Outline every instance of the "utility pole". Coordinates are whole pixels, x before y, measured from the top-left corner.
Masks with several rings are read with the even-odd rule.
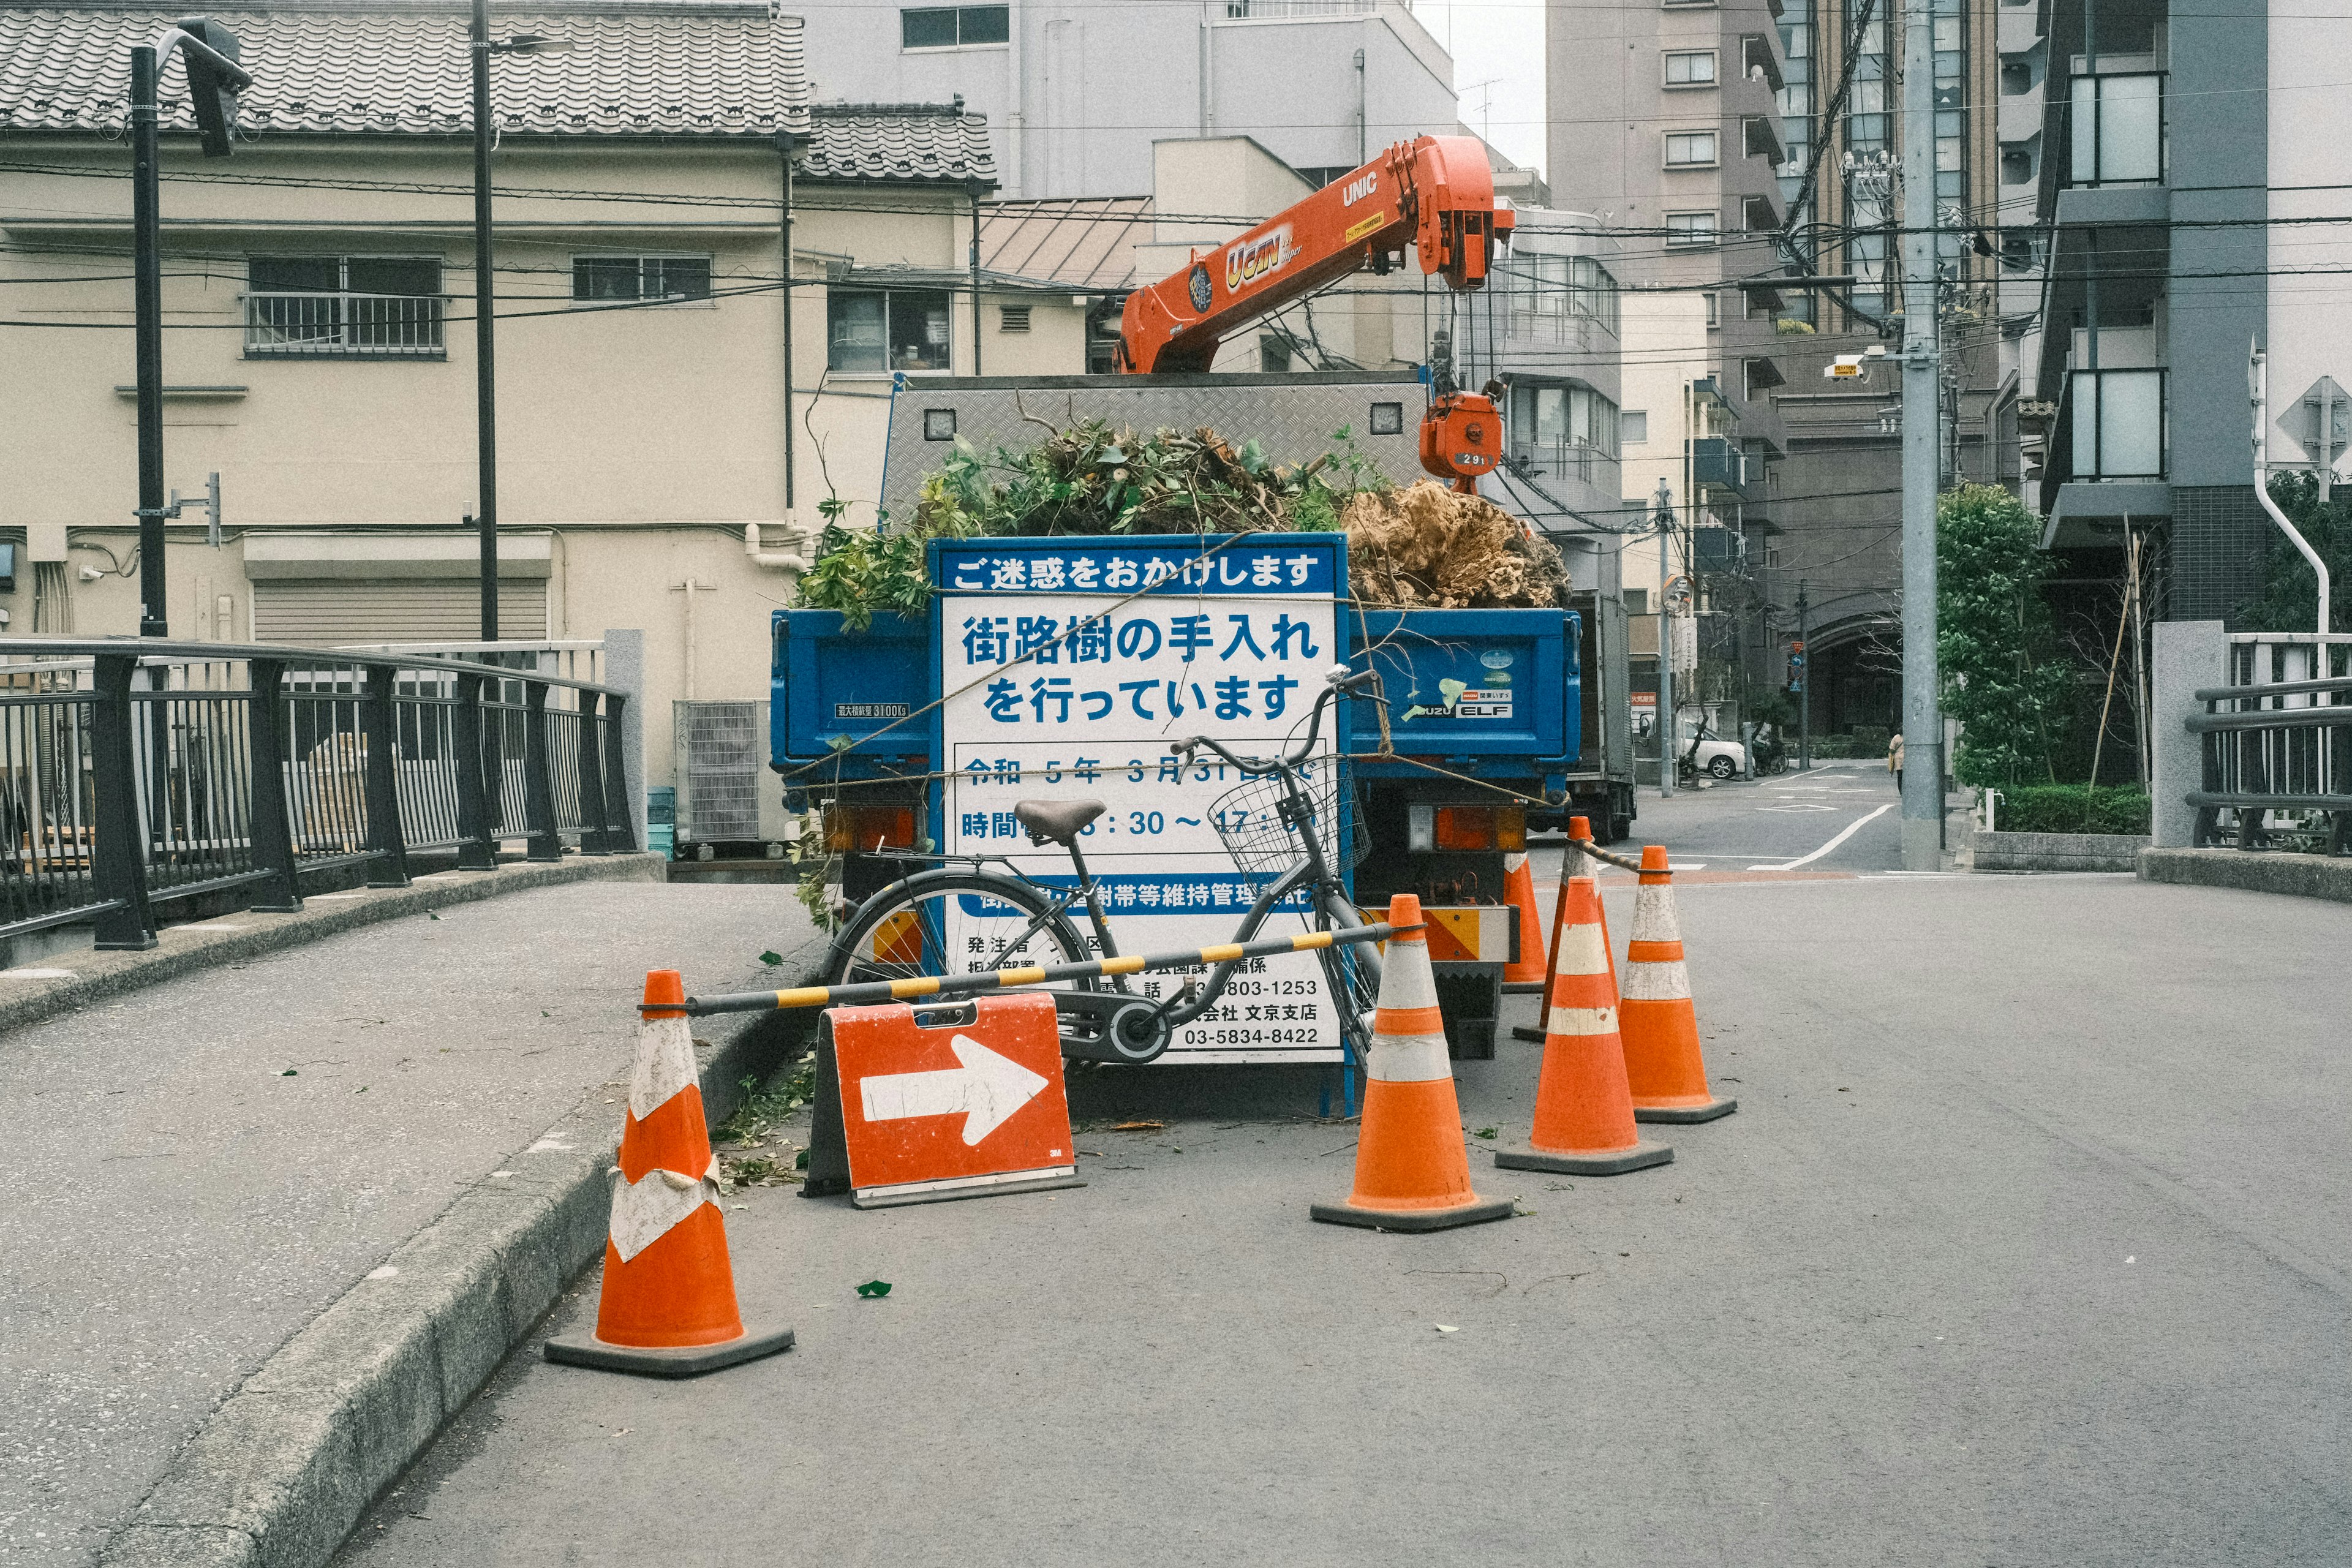
[[[1800,712],[1800,771],[1810,771],[1810,722],[1811,660],[1809,643],[1809,600],[1807,581],[1801,579],[1796,602],[1798,619],[1797,656],[1799,659],[1798,690]]]
[[[165,521],[178,511],[165,498],[163,400],[158,82],[163,67],[176,49],[184,57],[187,82],[205,157],[226,157],[233,153],[236,97],[252,80],[236,63],[239,50],[234,33],[209,18],[193,17],[165,29],[153,43],[130,49],[130,115],[133,156],[134,261],[134,335],[142,609],[140,636],[168,637]]]
[[[1940,463],[1938,314],[1932,10],[1926,0],[1908,0],[1904,14],[1905,44],[1902,85],[1902,279],[1905,308],[1902,354],[1903,726],[1905,759],[1901,810],[1904,868],[1916,873],[1940,869],[1944,794],[1937,657],[1937,508]]]
[[[478,449],[478,510],[479,571],[479,637],[486,644],[499,641],[499,552],[496,468],[494,283],[491,179],[491,140],[493,132],[489,83],[490,43],[487,0],[473,0],[470,43],[474,146],[474,219],[476,302]]]
[[[474,147],[474,224],[476,300],[478,447],[478,509],[473,519],[478,531],[479,574],[479,637],[483,642],[498,642],[499,520],[496,466],[495,279],[492,213],[491,157],[494,129],[490,89],[490,57],[495,54],[570,52],[575,46],[569,41],[522,34],[499,42],[490,38],[487,0],[472,0],[470,32]]]
[[[1670,486],[1662,476],[1655,493],[1655,517],[1659,561],[1657,603],[1658,633],[1657,727],[1660,765],[1659,785],[1661,799],[1673,797],[1677,763],[1675,739],[1672,623],[1667,593],[1671,574],[1670,550],[1673,534],[1674,509]]]

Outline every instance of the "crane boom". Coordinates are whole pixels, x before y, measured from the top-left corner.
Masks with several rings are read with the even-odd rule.
[[[1386,272],[1390,257],[1412,244],[1423,269],[1457,291],[1481,289],[1492,268],[1496,244],[1507,242],[1514,226],[1513,208],[1496,198],[1485,149],[1475,138],[1423,136],[1399,144],[1218,248],[1194,251],[1185,269],[1129,295],[1122,318],[1121,370],[1137,373],[1207,372],[1225,337],[1369,265]],[[1500,459],[1500,414],[1484,395],[1457,393],[1438,397],[1424,417],[1422,435],[1423,467],[1467,490]]]

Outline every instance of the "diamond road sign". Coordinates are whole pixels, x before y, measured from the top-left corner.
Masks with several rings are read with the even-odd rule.
[[[2312,462],[2332,468],[2352,443],[2352,396],[2327,376],[2322,376],[2280,416],[2276,422],[2279,429],[2297,443]],[[2326,429],[2326,446],[2323,453],[2320,435]]]

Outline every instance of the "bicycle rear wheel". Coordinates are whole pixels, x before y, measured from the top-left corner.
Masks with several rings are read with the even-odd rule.
[[[1042,892],[1014,879],[977,871],[947,870],[921,874],[881,890],[859,907],[836,938],[829,964],[831,984],[844,984],[979,973],[993,969],[1080,963],[1090,956],[1084,940]]]

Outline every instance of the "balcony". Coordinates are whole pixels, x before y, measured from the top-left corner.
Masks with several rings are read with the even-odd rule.
[[[2161,368],[2075,371],[2070,378],[2073,477],[2077,479],[2118,480],[2161,480],[2168,472],[2167,372]]]
[[[2072,79],[2069,184],[2077,187],[2160,184],[2165,169],[2164,78],[2159,72],[2126,75],[2075,76]]]
[[[1692,442],[1692,475],[1694,485],[1732,489],[1745,499],[1751,482],[1746,454],[1736,441],[1727,437],[1702,437]]]
[[[444,358],[444,300],[438,296],[302,292],[257,292],[246,295],[244,353],[246,358]]]
[[[1599,487],[1614,496],[1619,483],[1619,458],[1596,445],[1560,438],[1549,441],[1515,440],[1510,447],[1513,463],[1531,472],[1538,479],[1573,479]]]

